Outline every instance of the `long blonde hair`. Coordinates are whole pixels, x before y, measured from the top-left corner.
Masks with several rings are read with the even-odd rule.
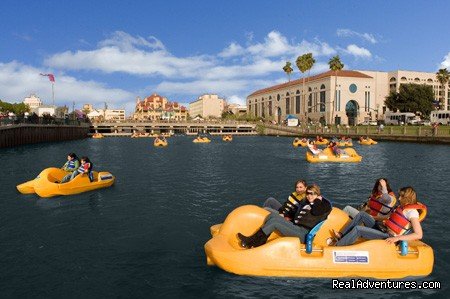
[[[320,187],[318,185],[315,184],[307,186],[306,191],[307,193],[307,191],[311,191],[315,193],[316,195],[320,196],[321,194]]]
[[[412,187],[408,186],[409,187],[404,187],[399,190],[399,195],[400,205],[403,206],[407,205],[408,204],[416,204],[417,202],[417,195],[415,191]]]

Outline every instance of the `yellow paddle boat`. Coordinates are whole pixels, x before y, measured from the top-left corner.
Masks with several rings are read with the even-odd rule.
[[[305,147],[307,146],[307,139],[303,138],[302,139],[298,138],[295,138],[293,142],[293,146],[296,147],[300,146]]]
[[[351,140],[347,141],[339,141],[338,140],[337,145],[341,147],[348,146],[353,146],[353,144]]]
[[[308,151],[306,153],[306,160],[311,163],[328,162],[361,162],[362,156],[358,155],[353,148],[349,148],[341,149],[342,153],[338,156],[334,155],[334,154],[330,148],[325,148],[319,153],[315,155]]]
[[[193,142],[196,143],[209,143],[212,141],[206,137],[198,137],[194,139]]]
[[[166,147],[168,144],[167,140],[158,138],[155,138],[154,142],[154,146],[157,147]]]
[[[374,145],[378,143],[379,142],[377,142],[370,138],[366,139],[360,140],[357,142],[362,145]]]
[[[223,141],[228,142],[232,141],[233,139],[232,135],[224,135],[222,138]]]
[[[329,140],[324,138],[320,141],[316,140],[314,140],[314,144],[319,145],[327,145],[329,144]]]
[[[340,231],[350,220],[349,216],[338,208],[333,208],[328,218],[310,231],[305,240],[300,241],[298,237],[284,237],[274,232],[269,238],[267,243],[259,247],[248,249],[240,248],[237,236],[238,232],[247,235],[251,235],[261,227],[265,218],[269,212],[257,206],[248,205],[239,207],[230,213],[223,224],[218,224],[211,227],[212,238],[204,245],[208,265],[214,265],[226,271],[240,275],[290,277],[326,277],[330,278],[345,277],[366,277],[380,279],[398,279],[413,276],[426,276],[432,272],[434,260],[433,248],[420,241],[401,242],[400,245],[388,244],[383,240],[367,240],[359,239],[355,244],[348,246],[333,246],[327,245],[327,239],[332,238],[332,230]]]
[[[92,138],[97,139],[99,139],[104,138],[103,134],[99,133],[96,133],[92,135]]]
[[[92,182],[87,174],[79,174],[72,180],[66,183],[55,183],[63,180],[61,179],[69,173],[59,168],[46,168],[33,180],[24,183],[17,186],[18,191],[23,194],[30,194],[35,193],[41,197],[50,197],[60,195],[70,195],[107,187],[111,186],[115,182],[115,178],[110,172],[92,172]]]

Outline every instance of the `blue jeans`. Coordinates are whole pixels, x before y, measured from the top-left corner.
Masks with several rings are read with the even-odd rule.
[[[61,183],[65,183],[68,182],[74,178],[75,176],[79,174],[79,172],[77,171],[73,171],[73,172],[68,174],[62,179]]]
[[[272,197],[268,197],[270,198],[267,198],[263,205],[263,208],[271,212],[273,212],[280,213],[278,212],[282,205],[279,201]]]
[[[385,239],[389,237],[389,234],[383,232],[375,228],[376,223],[373,217],[368,214],[364,212],[359,212],[354,218],[349,225],[346,226],[342,232],[343,237],[336,243],[336,246],[345,246],[354,244],[357,239],[361,237],[368,240],[377,239]],[[366,226],[361,226],[360,224],[364,224]]]
[[[305,243],[305,236],[310,232],[306,228],[296,225],[289,221],[285,219],[276,212],[273,212],[266,217],[264,225],[262,227],[262,231],[267,235],[269,235],[276,230],[284,236],[289,237],[298,237],[301,243]]]

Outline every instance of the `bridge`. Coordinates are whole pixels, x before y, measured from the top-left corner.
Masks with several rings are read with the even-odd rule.
[[[177,134],[196,135],[200,133],[208,133],[212,135],[232,134],[235,135],[257,135],[256,124],[245,122],[214,122],[211,121],[207,122],[103,122],[90,124],[90,135],[96,133],[100,133],[106,136],[130,136],[134,133],[145,133],[158,134],[162,133]]]

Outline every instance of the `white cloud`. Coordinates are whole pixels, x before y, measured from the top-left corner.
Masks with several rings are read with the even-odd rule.
[[[182,58],[177,58],[166,51],[163,44],[155,38],[146,39],[139,37],[135,38],[126,33],[120,32],[116,32],[112,37],[99,43],[100,48],[89,51],[68,51],[51,56],[44,61],[45,65],[54,68],[72,70],[82,70],[101,71],[107,73],[122,72],[134,75],[158,75],[168,77],[176,76],[179,77],[191,77],[202,69],[212,66],[213,64],[207,56],[198,56]],[[136,46],[143,46],[151,50],[140,49]]]
[[[55,104],[72,106],[72,102],[76,102],[76,108],[81,108],[83,103],[102,104],[106,101],[110,107],[118,108],[122,108],[130,101],[134,103],[134,95],[131,93],[122,89],[110,88],[100,83],[92,81],[80,81],[73,77],[55,73],[56,81],[54,88],[55,90]],[[40,76],[39,73],[47,73],[50,71],[25,65],[16,61],[6,63],[0,63],[0,89],[2,92],[2,100],[9,102],[22,102],[24,98],[33,93],[37,94],[45,104],[52,104],[52,96],[51,85],[47,77]]]
[[[367,58],[371,58],[372,56],[371,52],[368,50],[362,47],[358,47],[357,45],[351,44],[352,45],[348,45],[346,49],[343,51],[350,55],[352,55],[358,58],[358,57]]]
[[[441,63],[439,68],[445,68],[450,69],[450,51],[444,58],[444,59]]]
[[[229,57],[240,56],[244,54],[244,50],[240,45],[233,42],[234,43],[232,43],[220,53],[219,54],[220,57],[224,57],[225,58]]]
[[[374,35],[373,34],[365,33],[361,33],[347,29],[337,29],[337,36],[342,37],[350,37],[355,36],[362,39],[374,44],[378,42]]]

